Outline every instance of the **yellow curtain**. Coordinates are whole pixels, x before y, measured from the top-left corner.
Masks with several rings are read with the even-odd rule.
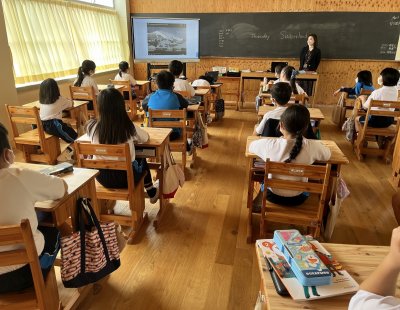
[[[76,73],[79,66],[84,59],[92,59],[96,64],[98,70],[116,68],[118,63],[124,59],[128,59],[128,50],[122,40],[119,21],[117,13],[113,10],[78,4],[62,0],[2,0],[8,39],[13,58],[15,80],[17,84],[22,84],[39,81],[51,77],[62,77]]]

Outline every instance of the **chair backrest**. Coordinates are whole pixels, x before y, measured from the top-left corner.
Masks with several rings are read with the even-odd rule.
[[[183,97],[187,99],[191,98],[191,95],[189,91],[180,91],[174,90],[175,93],[178,93]]]
[[[130,110],[130,118],[133,120],[135,118],[136,114],[136,102],[133,102],[132,94],[131,89],[130,81],[122,80],[115,80],[109,79],[110,83],[114,85],[120,85],[124,87],[118,89],[123,93],[121,94],[128,93],[128,100],[125,100],[125,102],[128,101],[128,105]]]
[[[300,104],[305,105],[306,101],[307,98],[305,93],[301,94],[292,94],[292,95],[289,102],[299,103]]]
[[[0,226],[0,246],[19,246],[19,249],[0,252],[0,265],[1,267],[19,264],[29,264],[32,275],[36,298],[35,305],[31,308],[40,309],[46,309],[45,285],[39,261],[38,256],[31,229],[30,224],[28,219],[23,219],[19,225]],[[18,308],[18,304],[13,304],[14,309]],[[23,300],[24,304],[27,300]]]
[[[21,133],[28,131],[22,129],[19,125],[26,125],[23,127],[34,125],[37,131],[39,139],[39,144],[43,150],[46,146],[45,140],[45,136],[41,120],[40,121],[39,112],[37,107],[33,107],[13,106],[5,105],[11,125],[14,138],[19,137]],[[30,127],[29,130],[33,130]]]
[[[369,123],[368,122],[368,116],[378,116],[395,117],[399,117],[400,115],[400,101],[393,101],[375,100],[371,100],[367,113],[366,119],[365,120],[365,124]]]
[[[93,103],[93,109],[96,116],[98,116],[97,97],[95,94],[94,89],[92,86],[83,87],[70,85],[69,87],[70,91],[70,95],[72,100],[85,100],[92,101]]]
[[[186,140],[186,109],[180,110],[155,110],[149,109],[149,124],[148,122],[149,127],[170,128],[181,128],[182,132],[182,137]]]
[[[116,145],[100,144],[92,144],[84,142],[75,141],[74,145],[77,162],[78,167],[96,169],[119,170],[127,172],[127,181],[129,192],[133,194],[134,186],[134,182],[132,166],[132,162],[129,145],[128,143]],[[94,156],[103,156],[112,157],[112,159],[103,159],[97,158],[93,160]]]
[[[370,90],[366,90],[368,89],[361,88],[360,95],[369,95],[373,92]]]

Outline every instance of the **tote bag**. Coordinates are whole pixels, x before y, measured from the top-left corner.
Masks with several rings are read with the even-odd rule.
[[[97,281],[120,267],[120,255],[114,222],[99,223],[91,206],[88,199],[84,198],[79,198],[77,204],[77,208],[78,214],[77,218],[78,222],[78,232],[66,237],[61,238],[61,252],[62,258],[61,275],[64,286],[68,288],[77,288]],[[85,225],[85,217],[87,223]]]
[[[332,120],[340,129],[345,119],[346,114],[345,99],[346,93],[343,92],[340,96],[337,104],[334,108],[332,112]]]
[[[164,160],[164,166],[163,191],[163,198],[173,198],[179,186],[183,186],[185,179],[183,170],[176,164],[173,158],[168,144],[165,148],[164,153],[163,162]]]

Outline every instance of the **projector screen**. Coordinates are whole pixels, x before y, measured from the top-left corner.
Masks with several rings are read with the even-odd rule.
[[[175,59],[187,62],[199,61],[199,19],[172,19],[150,18],[140,18],[132,17],[132,30],[134,50],[134,62],[152,62],[156,61],[167,62]]]

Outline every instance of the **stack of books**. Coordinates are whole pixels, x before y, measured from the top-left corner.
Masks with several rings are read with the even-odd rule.
[[[276,282],[280,280],[288,292],[294,300],[310,300],[335,296],[353,293],[359,289],[359,285],[341,265],[332,256],[319,242],[309,237],[302,236],[297,230],[277,230],[274,234],[274,239],[267,239],[257,240],[256,244],[261,250],[267,262],[273,269],[274,275],[271,274],[276,288],[281,284]],[[274,279],[275,274],[279,277]]]

